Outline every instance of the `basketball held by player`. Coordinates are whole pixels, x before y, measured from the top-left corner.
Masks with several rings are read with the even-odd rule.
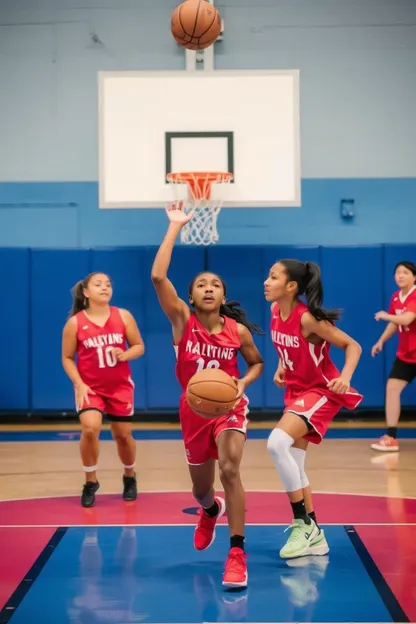
[[[130,312],[110,305],[113,291],[110,279],[106,274],[97,272],[89,275],[74,287],[72,312],[63,330],[62,347],[62,361],[64,370],[74,385],[76,407],[82,427],[80,449],[86,479],[81,498],[81,504],[86,508],[95,504],[95,494],[99,487],[96,473],[99,453],[99,437],[104,413],[111,424],[112,434],[117,444],[118,454],[124,467],[123,486],[123,497],[127,502],[137,498],[137,486],[135,472],[136,445],[132,433],[132,418],[134,411],[134,388],[129,361],[141,357],[146,349],[135,320]]]
[[[331,421],[343,407],[352,410],[358,406],[363,397],[350,386],[351,379],[360,359],[361,347],[355,340],[336,327],[333,322],[339,318],[339,311],[322,309],[323,289],[318,264],[288,259],[280,261],[273,265],[264,284],[266,300],[271,303],[271,337],[278,354],[279,361],[274,380],[277,386],[285,389],[283,416],[268,438],[267,447],[290,501],[294,517],[289,538],[280,551],[280,557],[287,559],[308,555],[323,555],[328,553],[329,549],[323,530],[317,524],[309,481],[305,471],[306,453],[309,443],[320,444]],[[330,344],[342,349],[345,353],[345,363],[341,373],[335,366],[329,356]],[[301,295],[305,296],[306,304],[300,300]]]
[[[395,361],[390,372],[386,387],[385,409],[387,429],[387,433],[381,437],[379,441],[371,445],[372,449],[383,452],[399,452],[399,443],[397,439],[397,428],[400,417],[401,407],[401,394],[405,387],[415,379],[416,373],[416,265],[409,261],[401,261],[395,266],[394,277],[399,290],[392,295],[388,311],[380,311],[375,314],[375,321],[384,321],[388,324],[377,343],[373,346],[371,351],[373,358],[382,351],[385,343],[398,332],[398,344]]]
[[[227,587],[246,587],[248,578],[244,547],[245,521],[245,494],[240,476],[240,467],[247,431],[248,400],[245,394],[245,389],[261,375],[263,368],[263,360],[254,343],[251,332],[262,332],[249,322],[236,302],[226,302],[226,286],[218,275],[208,272],[199,273],[192,281],[189,288],[189,305],[179,298],[177,292],[167,276],[174,244],[182,228],[192,217],[192,213],[187,215],[177,207],[168,211],[170,223],[165,237],[156,255],[152,269],[152,279],[161,307],[172,324],[173,338],[177,359],[176,374],[183,392],[180,400],[179,415],[186,456],[193,488],[193,495],[202,508],[194,535],[194,547],[199,550],[205,550],[214,542],[216,522],[227,510],[230,533],[230,548],[223,575],[223,585]],[[208,420],[199,416],[191,410],[186,401],[186,389],[189,381],[197,371],[205,368],[219,368],[235,378],[238,389],[237,401],[233,409],[225,415]],[[215,463],[218,458],[219,476],[225,492],[225,501],[214,493]],[[244,376],[240,377],[237,358],[239,351],[248,365]]]

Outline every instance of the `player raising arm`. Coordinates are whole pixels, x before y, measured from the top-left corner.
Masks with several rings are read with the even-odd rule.
[[[395,360],[386,385],[386,393],[385,406],[387,429],[387,434],[382,436],[379,441],[370,446],[375,450],[385,452],[399,451],[399,444],[397,440],[397,426],[400,418],[401,404],[400,400],[401,394],[405,387],[415,379],[416,371],[416,265],[409,261],[401,261],[396,265],[394,273],[395,281],[399,288],[392,296],[388,312],[380,311],[375,314],[375,321],[386,321],[388,324],[379,340],[372,348],[373,357],[382,351],[385,342],[398,332],[398,346]]]
[[[313,263],[294,260],[281,260],[272,266],[265,284],[265,298],[271,305],[271,336],[279,357],[279,363],[274,382],[280,387],[285,387],[284,414],[269,437],[267,446],[290,501],[294,517],[289,538],[279,553],[282,558],[293,558],[312,554],[325,555],[329,549],[323,531],[317,525],[308,478],[305,472],[306,452],[309,442],[320,444],[330,423],[342,407],[354,410],[364,397],[351,388],[350,383],[361,354],[361,347],[355,340],[334,326],[334,322],[338,317],[338,312],[322,309],[323,293],[319,267]],[[345,350],[345,364],[340,374],[328,355],[330,344]],[[298,298],[305,294],[306,304]]]
[[[107,415],[124,469],[123,486],[123,497],[127,502],[137,498],[137,486],[135,472],[136,445],[132,433],[132,416],[134,412],[134,390],[129,361],[141,357],[146,349],[136,323],[130,312],[109,305],[113,293],[110,278],[104,273],[92,273],[74,287],[72,313],[63,330],[62,349],[62,361],[64,370],[74,385],[77,410],[82,428],[80,448],[86,479],[81,498],[81,504],[86,508],[95,504],[95,494],[99,487],[96,474],[99,451],[99,437],[104,412]]]
[[[245,389],[259,377],[263,369],[263,361],[253,341],[251,333],[262,331],[247,320],[244,311],[237,307],[239,303],[226,301],[226,286],[218,275],[204,271],[195,276],[189,287],[189,305],[180,299],[167,275],[175,242],[182,228],[192,217],[173,207],[168,212],[170,223],[165,237],[155,258],[152,269],[152,279],[161,306],[172,325],[174,343],[177,356],[176,374],[183,391],[180,401],[179,414],[187,461],[193,486],[193,495],[202,508],[194,536],[195,549],[203,550],[209,547],[215,538],[215,526],[218,519],[227,511],[230,530],[230,549],[223,576],[223,586],[244,588],[247,584],[247,569],[244,549],[245,497],[239,471],[246,437],[248,405]],[[185,391],[190,378],[199,370],[212,367],[220,368],[237,380],[239,399],[234,408],[226,415],[207,420],[194,413],[187,404]],[[219,461],[219,475],[225,494],[225,501],[214,494],[215,459]],[[242,378],[239,374],[237,357],[239,351],[249,366]]]

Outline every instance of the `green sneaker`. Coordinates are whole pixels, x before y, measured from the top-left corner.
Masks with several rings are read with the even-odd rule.
[[[284,531],[292,529],[290,536],[285,544],[280,551],[279,556],[284,559],[306,556],[310,554],[309,549],[311,541],[319,535],[319,529],[312,519],[310,524],[306,524],[303,519],[294,519],[293,523]]]
[[[310,542],[308,555],[318,555],[320,556],[328,554],[329,550],[329,546],[325,537],[324,530],[318,527],[317,527],[319,532]]]

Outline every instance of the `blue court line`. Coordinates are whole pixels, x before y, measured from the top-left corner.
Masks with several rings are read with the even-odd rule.
[[[36,580],[51,557],[68,529],[59,527],[52,536],[30,569],[20,583],[0,612],[0,624],[6,624],[14,614],[16,610],[25,597],[32,585]]]
[[[384,578],[370,554],[361,538],[358,534],[353,526],[346,526],[345,530],[360,559],[391,616],[394,622],[409,622],[409,619],[401,607],[397,599]]]
[[[228,527],[219,525],[216,540],[207,552],[197,552],[192,545],[193,527],[80,527],[67,529],[50,556],[34,570],[37,575],[13,613],[12,624],[26,624],[37,621],[47,624],[69,624],[74,621],[111,623],[130,622],[196,624],[214,622],[276,623],[281,622],[383,622],[409,621],[398,605],[395,612],[386,598],[390,591],[385,581],[375,585],[370,561],[364,560],[366,549],[352,541],[348,531],[354,527],[324,527],[331,549],[330,554],[322,557],[307,557],[287,562],[278,558],[278,551],[287,538],[281,527],[261,526],[247,527],[247,546],[249,573],[249,588],[238,593],[225,591],[221,584],[223,564],[229,545]]]
[[[0,442],[35,442],[64,441],[79,440],[80,432],[71,430],[69,431],[38,431],[4,431],[0,432]],[[385,433],[386,429],[358,429],[330,429],[325,436],[326,439],[376,439]],[[135,440],[182,440],[181,433],[179,430],[135,430],[133,433]],[[266,440],[274,425],[271,425],[270,429],[257,429],[249,430],[248,435],[248,439],[255,440]],[[416,428],[407,428],[399,431],[399,439],[416,439]],[[107,430],[103,430],[100,435],[100,440],[107,441],[112,439],[111,431]]]

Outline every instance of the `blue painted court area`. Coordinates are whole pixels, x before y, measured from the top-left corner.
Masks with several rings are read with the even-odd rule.
[[[75,430],[61,431],[4,431],[0,432],[0,442],[33,442],[66,441],[75,440],[79,439],[80,432]],[[385,429],[379,428],[347,428],[343,429],[329,429],[325,437],[327,439],[377,439],[385,433]],[[136,440],[181,440],[182,436],[180,430],[152,430],[136,430],[132,432]],[[270,429],[249,429],[248,439],[267,439],[274,425],[271,422]],[[399,439],[416,439],[416,428],[407,428],[399,430]],[[104,441],[108,440],[112,440],[112,435],[110,430],[103,430],[100,435],[100,439]]]
[[[228,528],[219,526],[216,541],[210,549],[202,553],[194,550],[192,544],[193,526],[147,526],[143,527],[74,528],[68,529],[24,597],[11,619],[12,624],[27,624],[36,620],[45,624],[150,622],[155,623],[254,622],[394,622],[384,602],[382,587],[373,579],[345,527],[333,526],[325,528],[331,547],[330,555],[323,557],[311,557],[292,561],[291,565],[279,559],[277,552],[286,537],[281,526],[247,526],[247,544],[249,575],[249,589],[236,593],[224,591],[221,584],[223,564],[228,548]]]

